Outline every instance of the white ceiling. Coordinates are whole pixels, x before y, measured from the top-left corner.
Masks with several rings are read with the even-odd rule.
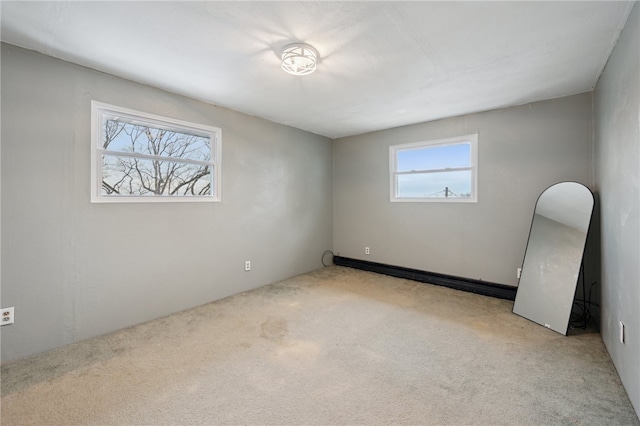
[[[1,41],[146,84],[333,138],[592,91],[631,9],[634,2],[419,2],[342,2],[312,1],[296,2],[144,1],[92,2],[63,1],[33,2],[1,1]],[[279,54],[283,46],[293,42],[307,42],[317,49],[321,58],[316,73],[301,77],[290,76],[280,69]]]

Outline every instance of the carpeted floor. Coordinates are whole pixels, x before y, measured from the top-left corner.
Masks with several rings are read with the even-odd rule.
[[[511,313],[511,302],[351,269],[332,266],[161,319],[2,366],[2,424],[72,425],[265,424],[292,425],[362,424],[545,425],[640,425],[598,333],[592,332],[571,333],[567,338]]]

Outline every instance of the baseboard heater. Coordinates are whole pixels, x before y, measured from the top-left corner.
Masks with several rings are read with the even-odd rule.
[[[373,262],[338,256],[333,256],[333,264],[343,266],[416,281],[426,283],[443,286],[450,288],[502,299],[511,300],[515,300],[516,291],[516,287],[479,280],[470,279],[425,271]]]

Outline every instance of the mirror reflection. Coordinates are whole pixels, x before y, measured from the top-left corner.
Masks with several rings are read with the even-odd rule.
[[[513,312],[566,336],[581,265],[594,202],[593,195],[590,190],[583,185],[576,182],[562,182],[549,187],[539,197],[536,204],[515,301]]]

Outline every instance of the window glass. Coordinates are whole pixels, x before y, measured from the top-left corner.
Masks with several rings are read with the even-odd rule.
[[[401,172],[415,170],[442,169],[448,168],[467,167],[471,166],[471,143],[461,143],[461,144],[438,146],[431,146],[399,150],[397,154],[397,160],[398,164],[397,171]]]
[[[467,198],[471,198],[471,171],[467,170],[454,172],[442,172],[418,174],[398,175],[398,184],[397,197],[402,198],[447,198],[452,197]]]
[[[105,134],[103,144],[103,148],[111,151],[132,152],[160,156],[207,161],[211,159],[210,137],[208,135],[202,136],[190,134],[182,132],[156,128],[152,125],[131,124],[126,122],[121,122],[107,119],[105,123]]]
[[[103,155],[102,184],[102,195],[160,196],[164,195],[175,196],[211,196],[213,188],[211,180],[213,166],[200,165],[176,162],[167,160],[159,161],[141,158],[107,155]]]

